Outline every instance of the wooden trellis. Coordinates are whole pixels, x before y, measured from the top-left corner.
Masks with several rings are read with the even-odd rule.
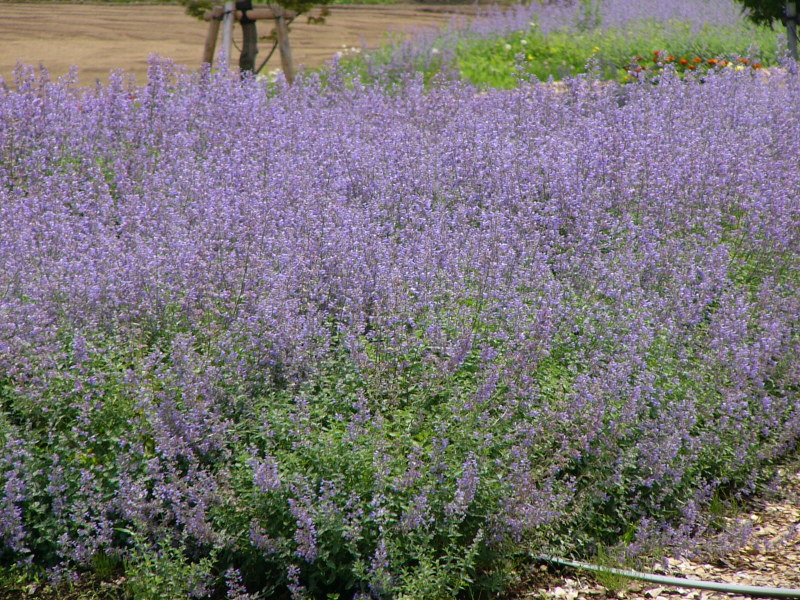
[[[204,19],[210,22],[203,53],[203,62],[213,64],[215,52],[221,24],[223,31],[223,60],[229,65],[232,46],[233,21],[240,22],[243,30],[243,46],[240,58],[240,69],[257,72],[263,67],[266,61],[256,71],[255,66],[255,57],[257,53],[257,38],[255,22],[259,20],[275,20],[276,45],[280,53],[281,64],[285,77],[290,84],[294,78],[294,69],[289,38],[288,25],[296,16],[295,12],[276,5],[254,8],[249,0],[241,0],[237,2],[229,1],[224,5],[205,12]]]

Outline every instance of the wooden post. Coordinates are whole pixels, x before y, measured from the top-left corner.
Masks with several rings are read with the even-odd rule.
[[[256,20],[267,19],[269,20],[277,18],[272,9],[266,8],[255,8],[247,11],[246,18],[252,20]],[[205,13],[204,18],[207,21],[214,19],[219,20],[223,19],[225,12],[224,7],[215,7]],[[239,21],[245,16],[242,11],[237,10],[233,12],[234,20]],[[284,16],[288,19],[293,19],[296,15],[295,11],[283,10]]]
[[[236,10],[242,12],[242,16],[240,22],[243,38],[243,43],[239,61],[240,73],[250,72],[252,73],[255,69],[256,56],[258,52],[258,39],[256,21],[248,17],[247,11],[252,10],[252,0],[236,0]]]
[[[282,7],[274,5],[271,8],[275,14],[277,39],[280,52],[282,68],[287,81],[289,84],[293,83],[294,77],[294,70],[290,44],[289,43],[289,35],[285,12]]]
[[[215,50],[220,28],[220,20],[212,19],[209,23],[209,27],[205,43],[202,61],[204,63],[213,64]]]
[[[798,42],[797,23],[798,19],[796,2],[792,0],[788,0],[785,6],[785,10],[787,33],[788,48],[791,56],[794,61],[798,61]]]
[[[248,0],[227,1],[224,8],[219,6],[213,8],[204,14],[204,19],[211,22],[204,52],[204,62],[212,62],[220,21],[223,21],[223,53],[226,65],[230,65],[230,53],[232,45],[232,24],[234,20],[241,23],[243,32],[244,44],[239,63],[241,71],[254,71],[257,48],[257,34],[255,24],[256,20],[267,19],[276,21],[277,46],[280,50],[282,67],[287,80],[290,84],[294,78],[294,70],[288,34],[288,24],[297,16],[294,11],[284,9],[278,5],[274,5],[270,8],[247,9],[246,6],[253,6]]]
[[[222,41],[223,49],[223,60],[226,67],[229,67],[230,63],[232,47],[233,28],[235,4],[234,0],[228,0],[225,4],[222,29],[223,29]]]

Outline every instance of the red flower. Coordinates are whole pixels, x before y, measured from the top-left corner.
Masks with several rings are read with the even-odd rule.
[[[718,64],[719,61],[716,59],[710,59],[708,62],[709,65],[713,66],[717,64]]]
[[[738,61],[743,64],[748,65],[746,64],[750,64],[750,62],[748,59],[744,58],[739,58]]]
[[[690,65],[689,64],[688,69],[693,70],[697,69],[695,65]]]
[[[688,64],[688,60],[686,59],[680,59],[679,63],[682,65],[686,65]]]

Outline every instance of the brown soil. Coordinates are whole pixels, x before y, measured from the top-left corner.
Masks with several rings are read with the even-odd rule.
[[[53,76],[63,75],[72,64],[80,67],[80,84],[91,85],[97,79],[106,80],[110,69],[122,69],[136,75],[138,80],[144,81],[148,56],[152,53],[171,58],[178,64],[197,69],[201,59],[208,24],[187,16],[180,5],[12,3],[0,1],[0,74],[9,82],[16,62],[45,66]],[[375,6],[333,6],[323,25],[311,25],[303,15],[292,26],[290,39],[296,64],[319,67],[344,48],[362,48],[362,42],[373,48],[391,32],[409,32],[415,28],[444,26],[458,14],[475,14],[475,5],[444,5],[399,4]],[[261,40],[259,47],[258,64],[265,58],[272,44]],[[259,21],[259,37],[268,34],[273,26],[266,21]],[[277,52],[264,70],[279,68]]]

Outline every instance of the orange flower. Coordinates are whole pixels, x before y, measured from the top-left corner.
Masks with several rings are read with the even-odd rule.
[[[680,59],[679,63],[682,65],[687,65],[688,63],[687,59]]]
[[[715,59],[710,59],[709,61],[708,59],[708,64],[712,66],[717,65],[719,61]]]
[[[748,65],[746,64],[750,64],[750,62],[748,59],[744,58],[739,58],[738,61],[743,64]]]
[[[693,70],[697,69],[695,65],[690,65],[689,64],[688,69]]]
[[[756,63],[752,65],[753,70],[754,69],[758,69],[762,68],[762,65],[760,63]]]
[[[642,61],[645,59],[641,56],[636,56],[634,60],[638,62]]]
[[[668,55],[666,59],[667,63],[668,62],[674,61],[676,57],[673,55]]]
[[[725,67],[729,64],[727,60],[722,60],[720,63],[721,66]]]
[[[704,61],[699,57],[695,57],[693,60],[694,63],[700,63]]]

